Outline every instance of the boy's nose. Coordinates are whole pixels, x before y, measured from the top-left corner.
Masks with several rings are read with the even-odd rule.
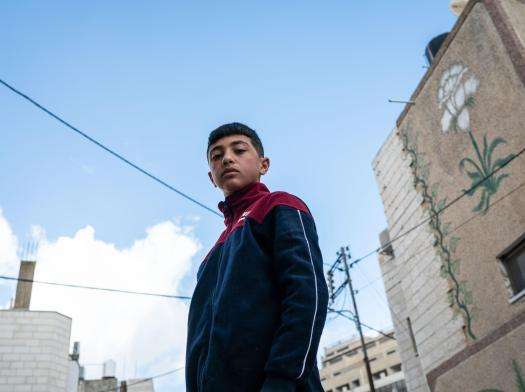
[[[232,157],[230,153],[225,153],[223,157],[223,165],[225,165],[225,166],[232,163],[233,161]]]

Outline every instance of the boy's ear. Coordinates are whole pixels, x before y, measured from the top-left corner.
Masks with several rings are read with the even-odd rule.
[[[267,157],[263,157],[262,159],[261,157],[261,161],[260,172],[259,170],[260,175],[264,175],[268,172],[270,165],[270,159]]]
[[[208,175],[210,180],[214,186],[214,187],[218,187],[217,186],[214,181],[210,170],[208,173]]]

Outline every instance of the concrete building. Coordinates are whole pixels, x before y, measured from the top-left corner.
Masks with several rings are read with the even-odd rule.
[[[343,391],[364,392],[370,391],[359,337],[348,340],[339,342],[329,348],[325,348],[320,373],[323,388],[328,392],[339,392]],[[374,380],[374,384],[377,392],[405,392],[404,375],[396,341],[393,337],[393,331],[387,334],[390,338],[385,336],[371,337],[365,337],[365,342]]]
[[[12,309],[0,310],[0,392],[95,392],[118,391],[125,392],[154,392],[153,380],[147,379],[136,379],[119,382],[115,375],[115,362],[110,360],[105,362],[102,378],[94,380],[85,380],[83,369],[79,364],[79,343],[75,342],[73,352],[69,354],[70,338],[72,319],[57,312],[47,311],[29,311],[32,289],[32,282],[36,263],[32,261],[21,261],[19,276],[14,304]]]
[[[518,156],[525,146],[525,3],[521,0],[471,0],[466,6],[397,121],[396,126],[379,151],[373,165],[388,223],[388,231],[382,234],[383,253],[380,262],[407,384],[408,391],[479,391],[487,389],[507,391],[517,390],[518,375],[525,371],[525,154]]]
[[[29,311],[32,287],[32,283],[25,281],[18,281],[14,309],[0,310],[0,392],[34,391],[51,392],[58,391],[76,392],[77,384],[70,380],[70,372],[75,370],[68,356],[71,325],[72,320],[68,317],[57,312],[41,311]],[[19,277],[25,280],[33,280],[35,261],[21,261]]]
[[[70,369],[70,363],[68,356],[71,322],[70,318],[56,312],[36,312],[16,309],[14,310],[0,310],[0,391],[5,392],[30,391],[60,391],[77,392],[66,388]]]

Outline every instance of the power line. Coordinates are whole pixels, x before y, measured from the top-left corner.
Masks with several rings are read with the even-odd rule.
[[[328,308],[329,313],[330,312],[335,313],[350,320],[354,322],[358,322],[357,321],[353,314],[350,310],[335,310],[337,309]],[[359,320],[359,324],[386,337],[390,339],[396,340],[396,338],[390,335],[386,334],[380,330],[370,326],[360,321]],[[345,312],[350,314],[351,316],[346,315]]]
[[[475,219],[485,215],[478,213],[476,213],[471,215],[465,220],[449,231],[450,235]],[[498,199],[493,202],[489,204],[489,208],[494,206],[518,190],[525,186],[525,182],[521,182],[520,184],[515,187]],[[417,250],[404,260],[406,262],[412,259],[416,256],[420,254],[424,251],[434,246],[433,242],[431,244],[424,246]],[[398,257],[400,256],[395,256]]]
[[[398,235],[386,243],[362,256],[353,261],[352,264],[356,264],[365,259],[380,251],[384,248],[390,245],[394,242],[402,238],[423,225],[433,218],[435,216],[437,216],[450,207],[456,203],[464,197],[469,194],[499,171],[501,170],[525,152],[525,146],[516,154],[509,158],[506,162],[499,166],[494,170],[469,188],[463,191],[455,198],[441,209],[414,226],[402,233]]]
[[[147,382],[154,379],[161,378],[179,371],[185,368],[184,366],[157,375],[142,379],[132,383],[128,384],[127,383],[127,387],[134,386],[143,383]],[[97,392],[112,392],[119,391],[120,387],[120,386],[115,387],[117,388],[112,388],[99,391]]]
[[[86,139],[90,142],[101,148],[118,159],[172,191],[212,213],[222,218],[222,215],[215,210],[198,201],[192,197],[176,188],[148,171],[140,167],[123,156],[69,123],[25,94],[1,79],[0,78],[0,83],[16,94],[23,98],[44,112],[70,129]]]
[[[7,280],[24,282],[41,284],[74,288],[94,290],[120,293],[129,294],[149,296],[169,298],[176,299],[187,300],[191,300],[191,297],[186,296],[182,296],[167,294],[135,291],[119,289],[80,285],[73,284],[42,281],[14,277],[10,276],[0,275],[0,279]]]

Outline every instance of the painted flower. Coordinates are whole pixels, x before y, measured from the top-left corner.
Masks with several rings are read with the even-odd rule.
[[[441,119],[441,123],[443,132],[464,130],[468,130],[470,122],[468,108],[472,106],[474,102],[474,95],[480,82],[472,75],[465,80],[468,71],[467,67],[461,64],[455,64],[443,73],[438,88],[438,101],[439,105],[444,111]]]

